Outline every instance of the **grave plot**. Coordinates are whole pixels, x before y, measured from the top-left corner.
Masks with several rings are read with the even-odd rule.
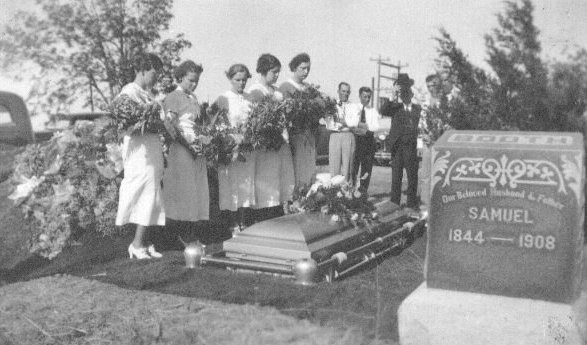
[[[330,217],[319,212],[291,214],[257,223],[223,243],[223,248],[214,252],[200,252],[202,257],[197,257],[197,262],[202,265],[214,265],[238,270],[270,273],[296,279],[300,284],[311,284],[320,280],[332,281],[344,277],[374,260],[385,255],[399,254],[403,249],[410,246],[416,238],[424,234],[427,211],[423,211],[418,214],[402,210],[396,205],[388,201],[376,205],[380,217],[378,223],[371,226],[357,227],[339,222],[332,222]]]

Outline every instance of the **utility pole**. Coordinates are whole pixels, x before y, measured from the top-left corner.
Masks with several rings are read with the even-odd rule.
[[[377,86],[375,90],[375,94],[374,94],[376,102],[376,106],[377,110],[379,108],[380,88],[381,71],[381,67],[382,61],[390,61],[389,57],[382,59],[380,54],[379,53],[378,58],[370,58],[370,61],[374,61],[377,62]]]
[[[380,93],[382,89],[380,83],[381,78],[393,81],[395,81],[397,77],[389,76],[381,74],[381,66],[388,67],[397,70],[396,76],[401,73],[401,69],[409,65],[402,65],[400,60],[396,65],[389,63],[383,61],[389,61],[389,58],[382,59],[380,54],[377,59],[371,58],[370,61],[375,61],[377,64],[377,82],[376,95],[375,95],[377,103],[376,104],[378,109],[380,106]],[[389,87],[384,89],[389,90]]]
[[[94,110],[93,91],[92,86],[91,80],[91,76],[89,73],[88,75],[89,84],[90,98],[90,105],[91,111],[93,114]]]
[[[375,90],[375,79],[373,76],[371,79],[371,88],[374,92]],[[371,98],[370,105],[372,108],[374,105],[374,100],[375,96],[373,93]]]

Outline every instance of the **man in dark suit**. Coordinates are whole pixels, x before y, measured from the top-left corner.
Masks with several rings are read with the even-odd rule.
[[[400,87],[399,95],[401,102],[391,102],[387,104],[381,109],[381,113],[391,117],[392,119],[390,133],[386,139],[388,146],[391,150],[392,172],[391,201],[399,205],[401,198],[401,191],[403,174],[403,170],[406,169],[408,182],[407,197],[407,207],[416,209],[419,205],[417,197],[418,169],[417,143],[418,131],[418,126],[420,118],[421,110],[420,106],[411,102],[413,95],[411,88],[414,82],[406,73],[400,73],[394,84]]]

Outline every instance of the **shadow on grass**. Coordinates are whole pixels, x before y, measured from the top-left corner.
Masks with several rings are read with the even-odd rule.
[[[402,300],[423,281],[422,268],[426,241],[420,237],[412,246],[396,256],[388,256],[368,265],[361,271],[333,283],[322,282],[312,286],[296,285],[293,280],[273,275],[241,272],[212,267],[186,268],[181,243],[173,237],[183,232],[184,240],[191,241],[194,236],[194,230],[180,227],[170,234],[162,231],[156,232],[154,242],[158,243],[168,241],[163,258],[158,260],[129,260],[126,256],[126,250],[134,232],[128,228],[121,237],[112,238],[89,235],[81,239],[83,246],[70,247],[52,261],[45,260],[24,264],[19,272],[12,272],[10,281],[31,279],[56,274],[69,274],[113,284],[128,289],[152,291],[237,304],[250,304],[273,307],[288,315],[308,320],[321,325],[360,329],[367,339],[397,339],[397,309]],[[227,236],[226,232],[208,235],[218,237]]]

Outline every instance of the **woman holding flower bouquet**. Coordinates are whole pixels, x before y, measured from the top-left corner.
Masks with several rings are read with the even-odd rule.
[[[203,70],[201,66],[188,59],[174,69],[174,76],[178,84],[177,88],[166,96],[163,102],[166,115],[177,131],[177,139],[170,146],[167,160],[168,164],[163,177],[163,197],[166,209],[166,215],[168,219],[183,222],[195,222],[199,220],[207,220],[209,216],[209,196],[206,158],[203,154],[197,155],[190,151],[190,145],[198,140],[195,130],[196,123],[202,124],[202,117],[199,103],[193,92],[196,88]]]
[[[313,178],[316,172],[316,139],[314,134],[309,127],[302,128],[294,126],[291,133],[290,140],[293,155],[293,159],[295,179],[296,186],[305,185],[309,185],[313,183]],[[279,90],[284,96],[284,98],[294,98],[297,94],[306,90],[309,85],[304,82],[310,71],[311,64],[309,54],[302,53],[295,56],[289,64],[290,69],[294,76],[280,85]]]
[[[226,74],[232,87],[215,101],[211,107],[225,110],[227,115],[224,120],[233,132],[232,137],[236,145],[230,158],[230,162],[220,163],[218,167],[219,202],[220,210],[230,210],[232,217],[231,221],[235,231],[242,229],[245,224],[245,220],[249,216],[245,210],[255,205],[255,167],[256,163],[254,151],[241,152],[244,129],[251,107],[250,97],[244,90],[247,82],[251,75],[247,67],[242,64],[235,64],[230,67]],[[223,120],[217,119],[216,123]]]
[[[163,129],[160,105],[154,101],[153,95],[149,92],[157,81],[163,63],[155,54],[143,54],[138,56],[133,60],[132,65],[135,75],[134,81],[124,86],[119,95],[113,102],[113,116],[118,126],[125,134],[123,139],[122,152],[124,175],[120,188],[116,225],[121,226],[128,223],[136,224],[135,238],[128,248],[129,257],[140,259],[157,258],[162,256],[155,249],[153,245],[147,247],[144,240],[147,230],[151,226],[160,226],[165,225],[165,214],[162,200],[161,183],[164,168],[162,147],[159,134]]]
[[[280,147],[267,147],[257,151],[256,162],[255,188],[256,208],[274,208],[262,214],[257,213],[257,218],[265,218],[269,212],[269,216],[278,216],[283,214],[283,209],[279,206],[292,199],[295,182],[291,149],[289,145],[287,129],[283,120],[284,127],[282,133],[278,138],[282,141]],[[279,107],[284,106],[276,102],[283,100],[283,95],[273,87],[278,78],[281,68],[281,63],[276,57],[270,54],[264,54],[259,57],[256,70],[261,77],[249,90],[252,101],[257,104],[265,102],[266,106],[259,107],[266,112],[271,111],[279,113]],[[278,114],[266,114],[267,117],[272,116],[279,118]],[[272,127],[278,128],[280,124],[270,123]],[[285,121],[285,116],[281,114]]]

